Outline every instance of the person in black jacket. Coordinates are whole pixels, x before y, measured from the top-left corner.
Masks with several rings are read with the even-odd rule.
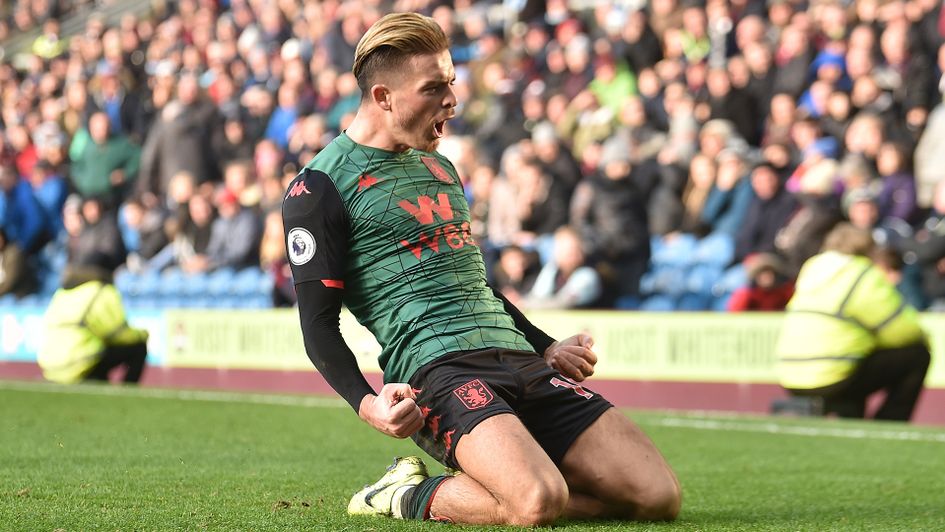
[[[647,268],[650,256],[650,242],[646,204],[646,195],[640,184],[649,181],[648,167],[631,165],[629,147],[618,138],[607,143],[604,147],[598,172],[581,183],[575,193],[571,207],[571,223],[577,228],[583,239],[588,256],[607,265],[615,273],[617,296],[636,295],[639,291],[639,280]]]
[[[767,252],[775,252],[775,239],[781,228],[785,226],[798,207],[797,201],[793,195],[785,190],[775,171],[770,165],[763,164],[756,167],[751,174],[751,182],[755,197],[750,205],[743,223],[736,237],[735,260],[739,262],[752,253]]]

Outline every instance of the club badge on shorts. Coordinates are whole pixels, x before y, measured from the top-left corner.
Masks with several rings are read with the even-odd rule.
[[[490,389],[477,378],[455,389],[453,393],[468,409],[473,410],[481,408],[489,404],[494,400],[494,396]]]
[[[291,263],[298,266],[309,262],[314,255],[316,250],[316,243],[314,238],[308,230],[300,227],[292,228],[288,233],[287,238],[288,253]]]

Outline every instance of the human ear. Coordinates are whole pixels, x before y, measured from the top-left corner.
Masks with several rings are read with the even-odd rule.
[[[373,101],[384,111],[390,111],[391,107],[391,90],[385,85],[378,84],[372,86],[370,90]]]

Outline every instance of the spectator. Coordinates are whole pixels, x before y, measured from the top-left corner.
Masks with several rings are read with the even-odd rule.
[[[251,140],[247,136],[245,127],[241,119],[238,117],[227,117],[224,122],[223,127],[223,135],[220,141],[220,146],[216,148],[221,164],[225,165],[230,162],[238,160],[252,159],[254,154],[254,146]]]
[[[60,172],[48,161],[41,159],[36,164],[31,175],[30,182],[37,200],[43,209],[50,235],[53,239],[60,234],[63,228],[62,215],[62,209],[68,193],[68,185]]]
[[[706,226],[705,206],[716,185],[718,169],[716,161],[706,155],[699,153],[690,162],[688,178],[682,196],[682,205],[683,209],[679,230],[684,233],[694,234],[702,236],[708,233]]]
[[[214,105],[203,98],[196,76],[185,74],[180,77],[177,88],[177,98],[163,107],[158,118],[149,132],[142,151],[139,184],[139,192],[165,196],[169,179],[179,171],[186,171],[195,176],[198,184],[210,181],[219,181],[220,169],[213,148],[221,144],[218,136],[222,134],[222,122]]]
[[[749,207],[743,223],[736,236],[735,261],[741,261],[751,253],[775,252],[774,242],[778,232],[787,222],[797,209],[797,200],[785,190],[771,166],[763,164],[753,169],[750,180],[755,197]]]
[[[842,218],[839,199],[836,193],[838,186],[837,174],[838,164],[834,159],[822,159],[805,172],[803,183],[795,196],[798,203],[798,209],[786,224],[778,233],[775,240],[775,248],[787,262],[785,270],[789,276],[795,277],[804,263],[819,252],[828,233]]]
[[[579,233],[588,255],[594,260],[606,262],[616,272],[618,285],[616,291],[618,296],[638,294],[640,278],[646,270],[650,256],[650,242],[645,199],[639,187],[649,169],[631,165],[627,148],[622,142],[611,142],[605,148],[600,161],[600,170],[579,185],[571,205],[571,221],[575,231]]]
[[[168,244],[167,234],[164,227],[165,218],[163,210],[155,208],[148,208],[140,199],[132,198],[121,207],[118,214],[118,222],[124,244],[128,253],[127,264],[130,270],[137,271],[144,269],[144,264],[150,260]]]
[[[935,189],[932,204],[932,209],[928,217],[917,231],[914,238],[903,241],[903,246],[906,251],[906,262],[916,264],[921,272],[922,284],[924,294],[930,301],[930,309],[939,310],[945,309],[945,180],[941,180]]]
[[[754,109],[757,105],[746,92],[739,88],[733,87],[728,72],[723,68],[711,68],[708,73],[706,86],[708,91],[708,104],[710,108],[710,119],[722,119],[732,121],[739,135],[751,145],[758,145],[760,141],[760,128],[757,120],[752,118],[752,114],[744,112],[748,109]]]
[[[882,181],[882,189],[878,198],[879,202],[880,214],[881,218],[892,218],[911,225],[917,213],[916,190],[915,178],[909,171],[908,155],[906,150],[901,144],[886,142],[880,148],[877,160],[877,168]]]
[[[35,288],[35,279],[27,265],[26,258],[17,244],[9,241],[4,230],[0,227],[0,296],[11,294],[21,297],[33,292]]]
[[[0,229],[4,230],[10,242],[15,243],[20,250],[28,256],[36,253],[51,237],[48,225],[42,206],[37,200],[29,183],[20,178],[15,167],[8,164],[0,166]]]
[[[502,250],[498,261],[493,268],[492,277],[492,285],[497,289],[511,302],[517,306],[523,303],[524,298],[530,293],[541,269],[541,265],[537,254],[526,250],[518,246],[510,245]]]
[[[888,281],[897,288],[906,303],[919,310],[925,309],[928,304],[922,292],[920,272],[914,268],[907,268],[900,253],[892,248],[877,246],[873,252],[870,258],[883,273]]]
[[[718,156],[718,168],[713,182],[700,212],[700,222],[704,224],[714,233],[727,235],[733,239],[743,224],[744,219],[754,196],[747,166],[743,158],[735,149],[725,149]]]
[[[259,250],[261,268],[270,274],[274,280],[272,296],[272,306],[277,307],[290,307],[296,303],[296,297],[293,279],[287,257],[282,216],[280,209],[269,212],[265,217],[264,227]]]
[[[120,366],[124,367],[123,382],[131,384],[139,382],[146,364],[148,331],[128,326],[120,294],[111,282],[111,273],[90,264],[74,264],[66,268],[63,279],[63,285],[54,295],[44,317],[45,335],[36,357],[45,378],[58,383],[69,384],[87,380],[108,381],[111,371]]]
[[[77,191],[84,197],[108,197],[116,204],[124,199],[138,175],[140,160],[140,148],[134,144],[124,135],[111,133],[108,115],[103,112],[96,112],[89,117],[88,130],[76,135],[70,148],[72,164],[71,169],[71,181]]]
[[[93,265],[106,271],[112,272],[125,262],[127,252],[124,245],[118,225],[116,212],[107,206],[107,202],[97,197],[89,197],[82,200],[81,209],[82,226],[69,256],[69,263],[74,264]]]
[[[563,227],[555,232],[553,259],[544,266],[538,276],[532,289],[523,302],[525,308],[568,308],[585,307],[593,305],[601,295],[601,281],[595,269],[587,265],[582,246],[582,238],[577,231],[569,227]]]
[[[919,397],[930,360],[930,355],[925,334],[920,327],[915,309],[904,304],[895,288],[868,257],[874,247],[869,233],[842,223],[828,235],[823,252],[806,262],[797,280],[796,291],[789,304],[777,349],[781,384],[794,395],[822,398],[826,413],[845,417],[861,418],[865,416],[866,398],[880,389],[886,392],[885,400],[875,415],[876,419],[908,421]]]
[[[881,218],[879,207],[878,193],[869,187],[862,187],[849,191],[844,198],[847,217],[853,226],[870,232],[874,241],[877,245],[891,247],[899,249],[905,240],[912,236],[912,228],[898,220],[891,218]]]
[[[747,257],[745,262],[750,285],[735,290],[727,304],[727,311],[732,312],[759,311],[783,311],[794,292],[794,284],[788,276],[784,263],[777,255],[769,253],[763,253]]]
[[[220,215],[212,224],[206,254],[197,254],[181,264],[183,271],[191,273],[204,272],[226,267],[239,269],[258,264],[260,234],[259,221],[253,212],[241,206],[235,194],[223,187],[216,195],[216,203]]]
[[[120,72],[111,64],[104,62],[98,65],[95,78],[92,79],[91,96],[97,110],[106,114],[109,120],[109,126],[108,130],[114,134],[129,138],[134,144],[141,146],[147,133],[146,116],[140,100],[137,94],[129,91],[124,87],[120,78]]]
[[[297,88],[287,85],[282,85],[278,91],[278,104],[271,116],[265,132],[265,137],[274,142],[281,148],[285,149],[288,145],[290,130],[296,123],[300,116]]]
[[[180,205],[177,215],[171,218],[165,226],[170,242],[145,265],[145,269],[159,271],[172,266],[182,266],[189,263],[197,257],[205,257],[209,246],[212,227],[216,217],[216,213],[210,201],[202,194],[193,194],[187,202]]]

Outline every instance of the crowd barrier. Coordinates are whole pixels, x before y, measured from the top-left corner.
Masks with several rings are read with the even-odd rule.
[[[708,313],[650,313],[607,311],[539,311],[529,313],[530,319],[540,327],[559,336],[585,331],[595,338],[595,350],[599,357],[595,378],[658,381],[741,383],[777,383],[774,349],[782,317],[779,313],[730,314]],[[295,371],[313,368],[303,349],[297,310],[193,310],[129,311],[129,321],[150,331],[149,349],[151,364],[158,367]],[[41,308],[0,308],[0,361],[35,362],[35,353],[43,334]],[[349,314],[344,312],[341,322],[342,332],[365,372],[379,372],[376,359],[379,348],[372,335]],[[945,388],[945,314],[924,314],[921,321],[931,337],[933,360],[926,383],[929,387]]]

